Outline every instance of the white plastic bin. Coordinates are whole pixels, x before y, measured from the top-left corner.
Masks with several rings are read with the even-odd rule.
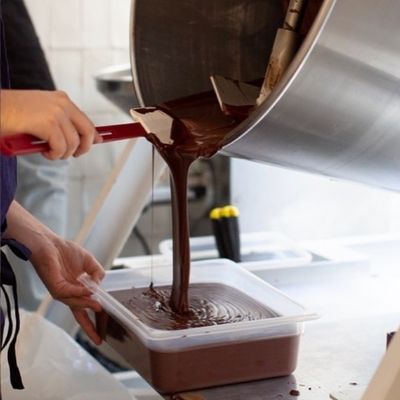
[[[308,264],[312,259],[310,252],[300,246],[285,236],[279,233],[266,231],[267,232],[259,232],[243,233],[240,235],[242,259],[240,265],[250,265],[254,271],[258,268],[263,269],[270,267],[276,268],[281,266],[288,267]],[[191,260],[197,260],[214,259],[219,257],[214,238],[213,236],[191,237],[190,240]],[[159,249],[162,254],[172,259],[172,239],[168,239],[160,242]]]
[[[293,372],[296,367],[299,339],[303,329],[303,322],[318,317],[313,313],[307,312],[303,307],[267,283],[241,268],[236,264],[227,260],[211,260],[192,264],[191,283],[220,283],[236,288],[277,313],[277,317],[259,320],[177,330],[162,330],[152,328],[144,324],[126,308],[107,293],[134,287],[146,287],[150,284],[151,268],[107,271],[100,290],[94,289],[106,312],[97,319],[99,331],[103,333],[107,342],[116,350],[159,392],[170,393],[226,384],[287,375]],[[164,266],[153,267],[154,286],[162,286],[171,284],[173,270]]]

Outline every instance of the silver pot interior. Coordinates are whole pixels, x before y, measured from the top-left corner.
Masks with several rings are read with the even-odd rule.
[[[400,23],[400,2],[389,0],[324,0],[312,26],[290,67],[270,97],[232,133],[232,140],[224,148],[225,154],[360,182],[394,190],[400,190]],[[264,76],[276,32],[283,22],[282,2],[278,0],[170,0],[132,0],[131,49],[132,70],[136,93],[141,104],[155,104],[212,89],[208,78],[212,72],[244,81],[251,81]]]
[[[190,0],[168,1],[168,7],[164,0],[137,0],[132,2],[132,62],[136,88],[140,100],[146,105],[159,103],[212,89],[209,78],[211,72],[246,81],[249,81],[263,77],[277,28],[283,23],[283,8],[280,0],[204,0],[200,1]]]

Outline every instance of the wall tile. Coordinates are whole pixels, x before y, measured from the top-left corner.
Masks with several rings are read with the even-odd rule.
[[[130,64],[130,52],[129,47],[125,47],[127,48],[113,49],[112,51],[112,55],[113,65],[126,64]]]
[[[112,54],[110,50],[98,49],[91,49],[89,50],[85,50],[82,55],[83,57],[83,107],[86,112],[90,113],[94,112],[98,113],[102,111],[107,112],[115,108],[96,88],[95,74],[101,69],[108,66],[113,62],[111,60]]]
[[[57,49],[64,48],[70,48],[74,49],[81,48],[83,44],[82,25],[82,0],[51,0],[50,5],[50,43],[51,47]]]
[[[41,43],[44,48],[50,45],[50,0],[26,0],[25,3],[34,24],[37,33]]]
[[[83,21],[82,26],[83,44],[84,48],[104,48],[110,46],[110,25],[109,21],[110,15],[110,5],[109,0],[83,0]]]
[[[55,82],[58,89],[64,90],[79,107],[82,107],[82,65],[81,54],[79,50],[52,50],[50,53],[50,57],[49,61]]]
[[[130,12],[130,0],[121,0],[115,1],[115,0],[111,2],[111,10],[110,8],[111,22],[110,24],[111,28],[111,43],[113,47],[118,48],[129,48],[129,34]]]

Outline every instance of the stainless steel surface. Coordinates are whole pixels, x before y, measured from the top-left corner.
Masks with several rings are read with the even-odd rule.
[[[400,27],[396,20],[400,13],[400,3],[393,1],[364,1],[326,1],[313,31],[298,54],[284,83],[270,100],[235,133],[245,135],[225,150],[230,154],[255,159],[333,176],[367,183],[390,189],[400,190],[400,65],[399,41]]]
[[[385,351],[386,343],[386,333],[398,329],[400,325],[400,271],[398,267],[400,256],[400,234],[344,238],[337,240],[309,241],[298,244],[317,254],[326,253],[337,259],[337,275],[333,274],[326,280],[324,261],[320,262],[321,272],[313,268],[309,271],[304,271],[302,277],[292,268],[286,270],[287,278],[278,288],[321,316],[319,320],[307,323],[304,334],[301,339],[298,366],[292,376],[200,390],[182,396],[181,400],[293,400],[297,398],[290,395],[290,390],[295,388],[300,391],[299,400],[359,400]],[[162,398],[141,378],[137,376],[127,387],[138,389],[134,393],[138,400],[154,400]],[[359,253],[369,271],[367,274],[354,274],[346,259],[353,252]],[[127,259],[123,263],[132,267],[139,265],[134,259]],[[331,249],[339,249],[332,255]],[[346,274],[346,267],[351,270]]]
[[[113,66],[100,70],[95,76],[97,90],[104,95],[109,100],[121,109],[125,113],[129,114],[130,108],[139,106],[133,84],[130,64],[122,64],[120,65]]]
[[[229,143],[224,149],[225,154],[360,182],[394,190],[400,190],[400,23],[400,2],[393,0],[325,0],[311,30],[283,79],[266,102],[233,132]],[[138,98],[147,105],[209,89],[208,75],[215,73],[243,80],[250,80],[263,76],[276,30],[282,19],[279,1],[238,0],[170,1],[167,8],[161,0],[132,0],[132,66]]]
[[[400,255],[400,238],[386,240],[382,238],[361,238],[340,242],[350,249],[358,251],[370,258],[372,275],[362,277],[343,279],[343,275],[326,281],[322,274],[320,281],[314,279],[308,283],[296,283],[279,287],[283,292],[321,315],[319,320],[307,323],[301,342],[298,367],[292,376],[196,391],[193,400],[294,400],[359,400],[385,351],[386,345],[386,333],[398,329],[400,322],[400,273],[397,266]],[[296,397],[290,396],[290,390],[294,388],[300,391],[300,396]]]
[[[212,89],[209,76],[212,72],[222,75],[244,80],[251,80],[263,77],[274,40],[276,30],[280,27],[283,21],[281,0],[188,0],[168,1],[168,6],[164,0],[132,0],[131,33],[131,58],[135,87],[139,98],[146,106]]]
[[[267,69],[260,93],[257,99],[257,105],[261,105],[271,93],[276,85],[279,83],[298,50],[302,40],[298,31],[301,21],[300,17],[304,8],[304,0],[290,0],[287,9],[282,29],[278,29],[270,56]]]
[[[384,316],[378,324],[376,320],[364,319],[356,319],[352,321],[321,323],[308,327],[303,339],[298,368],[292,376],[196,391],[192,393],[199,395],[199,400],[247,400],[251,399],[264,400],[360,400],[363,393],[385,349],[385,329],[398,322],[399,318]],[[290,394],[291,389],[299,390],[300,395],[295,397]]]
[[[283,27],[285,29],[294,30],[292,31],[297,30],[298,24],[300,20],[301,11],[305,5],[306,1],[302,0],[291,0],[288,6],[288,10],[287,10]]]

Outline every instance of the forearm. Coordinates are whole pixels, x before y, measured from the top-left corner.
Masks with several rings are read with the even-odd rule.
[[[14,200],[10,206],[7,216],[7,229],[3,237],[15,239],[30,249],[33,255],[40,254],[46,247],[50,243],[56,242],[58,238],[57,235],[44,225],[18,203]]]
[[[4,236],[17,240],[31,250],[32,254],[30,260],[37,273],[54,298],[63,302],[70,307],[77,321],[96,344],[100,344],[101,340],[87,314],[84,308],[90,308],[97,312],[101,310],[100,304],[90,297],[91,293],[77,281],[77,277],[83,273],[87,273],[97,282],[101,280],[104,275],[103,268],[88,252],[74,242],[64,240],[53,232],[39,221],[14,200],[7,214],[8,227]]]

